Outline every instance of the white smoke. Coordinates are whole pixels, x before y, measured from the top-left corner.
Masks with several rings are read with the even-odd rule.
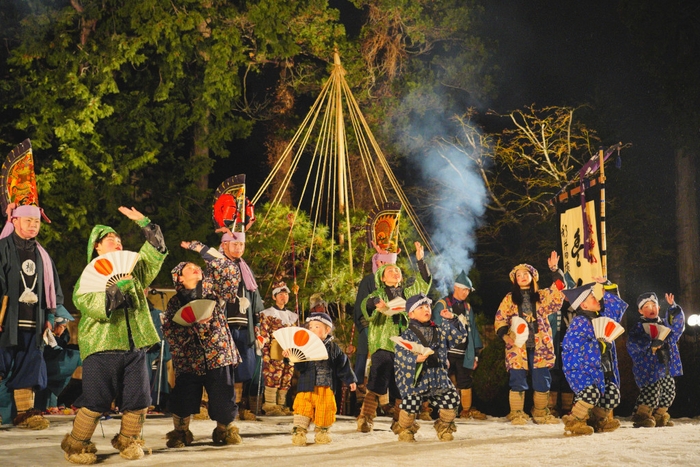
[[[443,296],[449,292],[456,276],[463,270],[468,274],[473,265],[473,254],[476,250],[476,231],[480,224],[485,211],[487,193],[482,179],[477,170],[475,162],[464,153],[453,148],[434,148],[424,157],[420,159],[420,166],[423,174],[430,184],[429,188],[434,191],[435,199],[431,211],[431,238],[439,254],[431,262],[431,267],[437,288]]]

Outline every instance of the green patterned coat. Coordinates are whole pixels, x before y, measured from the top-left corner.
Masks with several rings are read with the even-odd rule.
[[[379,349],[386,350],[393,353],[395,350],[395,343],[389,339],[399,335],[407,326],[408,320],[407,315],[404,311],[393,316],[388,316],[376,310],[370,316],[367,310],[367,304],[368,300],[378,297],[387,303],[389,301],[384,284],[381,279],[386,267],[391,265],[385,265],[377,269],[375,277],[376,290],[370,294],[362,301],[361,308],[363,314],[365,318],[369,323],[368,340],[370,354]],[[419,274],[411,285],[403,288],[401,296],[405,299],[407,299],[414,295],[421,293],[427,294],[431,284],[427,282]]]
[[[74,288],[73,302],[81,313],[79,325],[79,344],[82,360],[94,353],[113,350],[124,351],[130,350],[126,316],[123,308],[114,310],[109,314],[106,309],[106,292],[79,293],[80,279]],[[143,245],[139,251],[140,257],[132,273],[133,279],[124,287],[120,286],[121,292],[130,294],[134,307],[128,310],[129,325],[135,348],[149,347],[161,341],[153,324],[144,291],[156,277],[168,252],[161,253],[147,241]]]

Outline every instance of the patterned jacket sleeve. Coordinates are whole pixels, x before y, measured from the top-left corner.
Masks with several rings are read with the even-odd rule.
[[[446,338],[446,344],[448,350],[459,344],[464,343],[467,338],[467,331],[463,324],[456,317],[450,320],[446,319],[443,319],[439,327],[444,331]]]
[[[410,389],[414,387],[417,381],[417,374],[418,368],[417,355],[401,346],[397,344],[395,351],[395,378],[398,389],[404,398]],[[408,340],[414,340],[415,336],[407,331],[401,337]]]
[[[357,382],[357,379],[351,366],[346,354],[341,350],[337,343],[333,342],[334,354],[333,367],[339,379],[348,385]]]
[[[193,327],[188,327],[182,326],[174,322],[173,319],[180,307],[180,301],[177,296],[173,296],[169,301],[163,319],[163,324],[162,328],[164,336],[171,348],[171,354],[178,356],[183,355],[184,348],[193,337],[192,333]]]
[[[682,309],[679,305],[675,304],[667,310],[667,315],[664,321],[667,326],[671,329],[671,333],[667,336],[666,341],[671,345],[676,345],[678,342],[685,328],[685,316]]]

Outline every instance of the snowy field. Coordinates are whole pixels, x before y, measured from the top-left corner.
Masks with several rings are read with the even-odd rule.
[[[700,466],[700,419],[677,419],[675,428],[634,429],[629,419],[622,419],[622,427],[615,432],[581,437],[563,437],[563,425],[538,425],[513,426],[503,418],[490,418],[483,422],[457,420],[458,429],[453,442],[438,442],[430,422],[422,422],[414,443],[399,443],[389,429],[389,418],[377,417],[374,434],[356,433],[354,418],[341,416],[332,429],[333,443],[326,445],[314,446],[312,432],[307,447],[292,446],[290,441],[291,417],[269,417],[257,422],[238,422],[244,444],[227,447],[211,446],[211,433],[215,422],[194,420],[191,425],[195,440],[192,446],[181,449],[165,448],[165,434],[172,429],[171,418],[153,416],[147,420],[144,431],[147,444],[154,452],[137,461],[124,461],[110,445],[110,439],[119,429],[119,419],[105,420],[98,426],[93,439],[98,449],[98,465],[164,466],[169,465],[183,465],[300,466],[413,466],[432,467],[463,466],[633,466]],[[4,424],[0,430],[0,466],[51,466],[72,465],[65,460],[59,445],[62,438],[71,428],[72,416],[48,416],[52,424],[49,429],[37,432],[17,429]]]

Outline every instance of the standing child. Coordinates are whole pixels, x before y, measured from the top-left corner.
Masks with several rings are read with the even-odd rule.
[[[334,393],[338,388],[334,387],[334,382],[338,379],[349,385],[351,391],[355,391],[357,386],[357,380],[347,357],[330,334],[332,327],[332,320],[326,312],[311,312],[306,321],[308,329],[322,340],[328,353],[328,360],[295,363],[295,367],[300,373],[296,395],[293,407],[294,411],[292,441],[294,445],[302,446],[306,444],[307,431],[312,419],[316,427],[315,442],[319,444],[326,444],[331,442],[329,431],[330,427],[335,421],[337,407]],[[289,357],[288,351],[284,351],[284,356]]]
[[[620,404],[619,375],[615,343],[596,338],[592,320],[601,317],[607,317],[619,323],[628,305],[615,292],[616,286],[603,278],[596,277],[597,282],[606,284],[602,300],[598,301],[593,293],[595,282],[577,288],[565,290],[564,293],[576,313],[569,326],[562,344],[562,360],[564,373],[574,393],[576,402],[569,416],[562,417],[565,424],[565,434],[576,435],[589,435],[595,432],[608,432],[616,430],[620,425],[619,421],[611,417],[612,410]]]
[[[550,370],[555,364],[555,356],[551,329],[548,316],[560,309],[565,296],[560,291],[564,287],[563,274],[557,267],[559,258],[556,252],[552,252],[548,260],[549,269],[554,274],[552,286],[539,291],[537,282],[539,277],[537,270],[529,264],[522,264],[515,266],[509,275],[512,285],[512,291],[508,293],[501,303],[495,317],[495,331],[505,342],[505,362],[509,375],[510,394],[509,398],[511,413],[507,416],[513,425],[522,425],[527,423],[529,417],[524,411],[524,401],[525,393],[529,388],[527,379],[529,373],[534,391],[532,415],[535,423],[540,424],[559,423],[559,420],[550,414],[548,407],[551,379]],[[522,346],[515,345],[514,334],[511,330],[513,317],[521,317],[528,324],[528,339]]]
[[[673,294],[666,294],[665,298],[670,306],[664,319],[660,318],[658,299],[655,293],[649,292],[639,296],[637,301],[640,318],[630,329],[627,349],[633,361],[633,373],[640,392],[632,419],[634,427],[655,427],[674,426],[667,411],[675,397],[675,381],[673,377],[682,375],[682,366],[677,343],[684,330],[685,320],[683,311],[679,305],[675,303]],[[667,337],[663,340],[652,338],[644,329],[645,323],[663,325],[671,329]]]
[[[279,346],[271,334],[276,331],[285,327],[295,326],[299,319],[298,314],[285,308],[289,300],[290,291],[285,282],[281,281],[273,285],[272,297],[275,302],[273,306],[264,310],[260,314],[260,321],[259,336],[262,340],[262,347],[263,375],[265,387],[265,401],[261,409],[269,416],[292,414],[286,406],[287,393],[290,388],[294,370],[293,366],[281,359],[276,359],[276,353],[272,351],[274,346]]]
[[[447,370],[449,349],[465,341],[467,334],[466,329],[453,313],[444,308],[440,313],[442,321],[439,327],[431,320],[431,299],[421,293],[410,297],[406,304],[409,320],[409,328],[400,335],[403,339],[421,344],[425,347],[434,350],[431,355],[417,355],[400,345],[396,345],[395,371],[397,384],[402,396],[397,431],[400,441],[414,441],[414,434],[420,428],[415,420],[423,402],[427,401],[439,408],[439,417],[434,424],[439,441],[451,441],[456,428],[454,421],[460,402],[459,393],[449,378]]]
[[[209,415],[218,423],[212,434],[213,443],[217,445],[241,444],[241,438],[234,423],[238,410],[235,400],[234,383],[234,367],[241,361],[227,325],[224,308],[218,300],[211,316],[196,322],[189,326],[182,326],[173,320],[178,310],[194,300],[201,299],[216,300],[210,275],[203,276],[201,268],[192,262],[181,262],[171,272],[177,293],[169,301],[164,317],[163,331],[171,349],[173,365],[176,373],[176,383],[169,400],[169,408],[173,415],[174,430],[168,433],[166,445],[171,448],[183,447],[191,444],[193,438],[189,426],[192,414],[199,413],[203,387],[207,392],[209,399]],[[188,248],[190,244],[183,241],[182,246]],[[216,260],[209,267],[215,267]]]

